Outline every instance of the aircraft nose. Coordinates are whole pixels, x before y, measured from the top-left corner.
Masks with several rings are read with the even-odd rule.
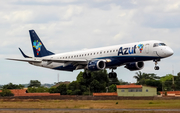
[[[166,53],[167,56],[169,56],[173,55],[174,52],[173,51],[171,48],[167,48]]]

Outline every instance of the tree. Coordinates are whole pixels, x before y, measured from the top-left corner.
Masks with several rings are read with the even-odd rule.
[[[41,86],[41,82],[37,80],[30,80],[29,86],[27,87],[40,87]]]
[[[101,92],[102,89],[100,88],[100,84],[95,78],[90,84],[90,88],[92,92]],[[104,87],[104,89],[105,89],[105,88]]]
[[[142,73],[140,70],[138,74],[138,72],[134,73],[137,74],[133,77],[137,80],[137,84],[146,85],[146,80],[155,80],[161,78],[155,75],[157,74],[149,73]]]
[[[18,85],[10,83],[8,84],[3,86],[3,89],[23,89],[24,87],[24,86],[20,84]]]
[[[82,92],[81,89],[81,87],[79,83],[76,81],[71,82],[68,86],[68,88],[67,93],[74,95],[82,95],[83,90]]]
[[[6,89],[2,89],[2,93],[1,91],[0,94],[2,97],[7,96],[14,96],[14,95],[10,90]]]
[[[62,84],[57,87],[56,88],[56,92],[61,94],[62,95],[66,95],[67,93],[67,85],[66,84]]]
[[[83,73],[85,72],[80,72],[77,77],[77,83],[79,83],[79,88],[81,92],[83,95],[87,95],[93,92],[102,92],[106,91],[106,87],[108,86],[109,80],[107,76],[108,75],[106,70],[100,70],[98,71],[88,72],[91,73],[91,78],[89,79],[84,79],[83,77]],[[71,90],[73,91],[72,88]],[[76,89],[78,89],[77,87]]]
[[[109,85],[108,92],[116,92],[117,88],[116,89],[116,84],[112,84],[110,87]]]
[[[149,86],[157,87],[157,91],[162,91],[162,82],[159,80],[146,80],[145,83],[148,87]]]
[[[49,87],[49,93],[59,93],[55,87],[51,87],[50,89]]]
[[[174,81],[175,86],[174,89],[178,91],[180,90],[180,72],[176,75],[178,76],[174,76],[174,80],[175,82]]]
[[[72,90],[67,90],[67,95],[72,95]]]
[[[123,81],[121,78],[119,81],[119,85],[128,85],[130,83]]]
[[[49,92],[49,89],[46,87],[43,86],[39,87],[28,87],[27,91],[29,92],[27,93],[35,93],[40,92],[38,93],[42,92],[40,93],[45,92]]]
[[[138,74],[138,72],[134,73],[137,75],[133,77],[137,80],[137,84],[139,84],[144,85],[145,83],[145,79],[147,79],[147,75],[146,74],[141,72],[140,70]]]
[[[172,88],[172,81],[173,75],[172,74],[168,74],[165,76],[161,77],[161,79],[160,79],[162,83],[163,91],[165,90],[166,91],[173,91],[171,90],[175,88]]]

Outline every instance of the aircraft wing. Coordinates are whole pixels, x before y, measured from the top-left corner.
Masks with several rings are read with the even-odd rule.
[[[41,63],[41,60],[28,59],[27,58],[25,59],[17,59],[7,58],[7,60],[11,60],[18,61],[28,62]]]
[[[36,60],[27,58],[23,59],[19,59],[7,58],[7,60],[11,60],[18,61],[28,62],[41,63],[43,61],[53,62],[62,63],[68,63],[68,62],[80,64],[87,64],[88,61],[85,59],[46,59]]]

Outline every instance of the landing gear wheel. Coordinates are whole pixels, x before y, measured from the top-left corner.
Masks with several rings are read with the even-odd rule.
[[[157,62],[161,60],[154,60],[155,64],[155,65],[154,69],[157,70],[159,70],[159,66],[157,66],[158,63]]]
[[[114,72],[110,72],[109,74],[109,78],[116,78],[117,76],[118,75]]]
[[[154,68],[155,70],[159,70],[159,66],[155,66]]]

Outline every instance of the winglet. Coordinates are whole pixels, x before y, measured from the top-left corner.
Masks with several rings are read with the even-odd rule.
[[[30,57],[24,54],[24,52],[19,48],[20,51],[25,58],[33,58],[31,57]]]

